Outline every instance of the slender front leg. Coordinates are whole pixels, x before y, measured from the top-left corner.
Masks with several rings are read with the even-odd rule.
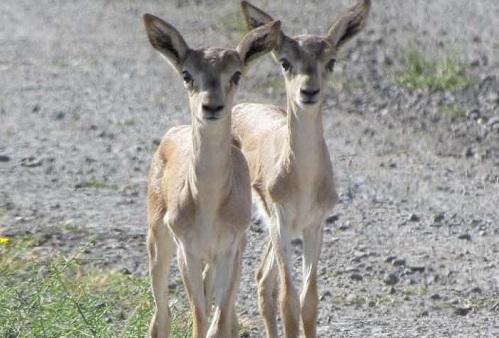
[[[274,203],[273,218],[270,227],[273,250],[275,254],[280,278],[280,291],[279,295],[280,311],[284,326],[284,336],[287,338],[296,338],[299,336],[300,316],[300,304],[298,294],[293,284],[290,264],[291,256],[291,239],[289,233],[289,226],[285,217],[283,207]]]
[[[180,271],[189,301],[193,317],[193,338],[205,338],[206,336],[207,323],[206,306],[203,283],[202,272],[203,266],[201,260],[191,254],[183,247],[179,246],[178,251],[178,263]]]
[[[318,310],[318,301],[317,278],[318,263],[321,249],[322,239],[322,224],[306,228],[303,232],[303,288],[300,299],[301,301],[301,312],[303,323],[305,338],[316,338],[316,322]]]
[[[235,338],[239,336],[237,330],[234,336],[235,299],[237,292],[239,281],[240,272],[239,271],[241,267],[240,262],[244,245],[238,239],[235,244],[224,256],[217,259],[215,270],[214,297],[214,312],[212,322],[208,331],[207,338]]]
[[[269,239],[267,247],[256,275],[258,291],[258,304],[260,313],[264,320],[267,336],[267,338],[277,338],[276,304],[277,290],[276,278],[277,276],[277,266],[275,260],[275,254],[272,247],[272,241]]]
[[[207,264],[204,269],[203,274],[203,279],[204,291],[206,303],[206,316],[209,317],[211,310],[213,299],[213,267],[209,264]]]
[[[147,239],[147,243],[149,255],[149,270],[153,295],[155,303],[154,313],[150,323],[149,334],[150,338],[164,338],[168,337],[170,328],[170,319],[168,293],[168,280],[170,269],[171,258],[175,249],[175,245],[168,228],[163,224],[162,215],[158,215],[150,221]]]

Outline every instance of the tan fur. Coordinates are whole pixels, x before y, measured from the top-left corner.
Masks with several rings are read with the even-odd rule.
[[[234,302],[239,281],[242,254],[245,244],[245,232],[249,224],[251,208],[251,190],[247,163],[239,148],[233,145],[231,133],[231,111],[233,98],[237,85],[237,73],[243,72],[252,59],[269,51],[276,45],[280,22],[272,23],[248,33],[242,40],[236,50],[213,48],[191,50],[177,31],[170,24],[150,15],[144,15],[146,28],[151,43],[172,65],[184,78],[189,97],[192,125],[174,127],[166,133],[152,159],[148,182],[147,202],[149,231],[148,236],[150,275],[156,310],[151,321],[149,335],[153,338],[168,337],[170,326],[168,303],[168,276],[171,259],[176,248],[179,267],[189,300],[193,316],[193,337],[198,338],[210,337],[227,338],[239,336]],[[214,305],[211,323],[208,323],[213,301]]]
[[[259,308],[265,323],[268,338],[277,338],[276,309],[276,287],[275,280],[278,272],[280,280],[279,304],[286,338],[299,337],[301,319],[306,338],[316,338],[317,298],[317,271],[322,239],[323,222],[336,203],[337,195],[334,183],[332,165],[323,134],[321,105],[338,48],[364,26],[371,1],[364,0],[344,13],[330,30],[327,36],[306,35],[290,38],[281,32],[279,44],[273,52],[274,59],[282,63],[287,95],[287,111],[271,105],[251,104],[240,104],[233,108],[234,120],[233,130],[248,161],[252,187],[262,202],[264,210],[270,220],[269,225],[270,238],[267,249],[257,273]],[[302,235],[303,241],[303,289],[299,298],[291,277],[291,238]],[[261,10],[243,1],[242,8],[249,27],[253,29],[273,19]]]

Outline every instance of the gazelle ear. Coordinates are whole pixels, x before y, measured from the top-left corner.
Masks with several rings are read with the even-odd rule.
[[[173,26],[162,20],[150,14],[145,14],[143,18],[149,40],[152,46],[164,56],[172,65],[180,73],[183,62],[184,62],[189,49],[185,41],[181,35]]]
[[[269,15],[262,10],[246,1],[242,1],[241,4],[242,11],[248,28],[250,30],[257,28],[275,20]]]
[[[359,2],[345,12],[340,17],[331,27],[328,32],[327,38],[333,46],[340,48],[341,47],[363,29],[366,23],[371,4],[371,0],[360,0]]]
[[[281,24],[280,21],[272,21],[272,22],[259,27],[247,33],[242,39],[236,49],[244,65],[246,66],[252,61],[274,49],[276,47],[279,36]]]

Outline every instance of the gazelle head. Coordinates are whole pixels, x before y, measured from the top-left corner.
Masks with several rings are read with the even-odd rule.
[[[323,100],[328,79],[334,68],[338,51],[343,45],[360,31],[365,26],[370,6],[371,0],[360,0],[358,3],[343,13],[329,29],[325,36],[309,35],[302,35],[290,38],[281,31],[276,47],[272,53],[275,60],[281,64],[285,80],[288,99],[299,108],[306,110],[319,106]],[[249,28],[253,29],[273,21],[272,17],[260,9],[243,0],[241,4],[245,19]]]
[[[144,21],[149,40],[152,46],[159,51],[182,77],[188,93],[190,106],[193,117],[203,124],[212,121],[225,120],[230,116],[234,95],[239,83],[241,76],[247,68],[250,62],[275,48],[280,30],[280,22],[272,20],[258,28],[251,31],[244,36],[235,50],[219,48],[190,49],[180,33],[173,26],[150,14],[144,14]]]

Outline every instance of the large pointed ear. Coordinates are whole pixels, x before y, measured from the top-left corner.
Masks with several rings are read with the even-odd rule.
[[[150,14],[145,14],[143,18],[149,40],[152,46],[167,58],[167,59],[177,71],[181,72],[182,65],[185,60],[187,53],[189,49],[185,41],[181,35],[173,26],[162,20]]]
[[[246,66],[252,61],[274,49],[276,47],[280,32],[281,25],[280,21],[272,21],[272,22],[259,27],[247,33],[241,40],[236,49],[244,65]]]
[[[248,28],[250,30],[257,28],[275,20],[269,15],[262,10],[246,1],[242,1],[241,4],[242,11]]]
[[[327,38],[333,46],[340,47],[363,29],[366,23],[371,4],[371,0],[359,0],[357,4],[350,8],[344,13],[341,16],[329,29]]]

